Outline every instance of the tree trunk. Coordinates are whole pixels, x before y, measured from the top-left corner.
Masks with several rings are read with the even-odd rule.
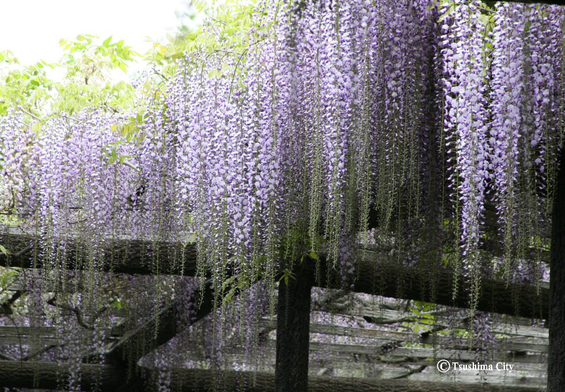
[[[304,262],[296,272],[296,276],[281,280],[279,284],[277,314],[276,351],[276,359],[275,382],[277,392],[308,392],[309,334],[311,293],[312,283],[311,275],[303,268]]]
[[[549,326],[548,371],[548,392],[562,392],[565,385],[565,266],[565,171],[563,158],[565,153],[562,148],[558,161],[559,171],[553,209],[551,251],[549,308],[550,309]]]

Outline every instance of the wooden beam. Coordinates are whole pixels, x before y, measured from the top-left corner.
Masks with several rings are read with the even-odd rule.
[[[399,263],[385,251],[373,250],[359,250],[356,278],[350,289],[356,292],[423,301],[462,308],[469,308],[469,298],[464,289],[467,285],[463,276],[459,275],[458,282],[459,292],[457,297],[453,300],[454,274],[452,269],[442,266],[439,261],[436,266],[408,267]],[[104,268],[118,273],[141,274],[178,274],[193,276],[196,272],[196,246],[192,244],[185,245],[167,242],[153,243],[128,239],[115,240],[105,255]],[[481,311],[533,318],[549,319],[549,292],[547,288],[525,283],[520,284],[491,279],[482,279],[481,294],[477,309]],[[14,266],[25,268],[41,266],[41,261],[34,257],[33,236],[24,234],[0,235],[0,243],[8,244],[7,248],[13,252],[10,256],[0,255],[0,266]],[[327,276],[327,271],[334,271],[322,254],[317,267],[321,273],[314,285],[321,287],[339,289],[343,288],[341,280]],[[83,269],[89,265],[80,258],[84,256],[79,245],[68,244],[68,260],[67,265],[69,269]],[[317,263],[310,259],[311,264]]]
[[[469,344],[464,343],[455,343],[452,338],[445,336],[418,335],[411,332],[395,332],[391,331],[367,328],[346,327],[330,324],[326,324],[310,323],[310,333],[317,333],[326,335],[370,339],[373,345],[357,346],[353,344],[343,343],[335,346],[337,352],[341,346],[350,347],[349,351],[357,353],[353,347],[360,347],[359,353],[367,353],[376,354],[379,345],[385,345],[388,343],[407,341],[416,337],[414,343],[429,344],[434,344],[438,347],[450,350],[469,350]],[[496,338],[496,344],[505,349],[495,354],[495,358],[502,360],[504,355],[512,355],[512,352],[523,352],[545,354],[548,352],[548,348],[547,339],[539,338],[532,338],[528,339],[514,335],[513,337],[503,338]],[[265,328],[274,330],[276,321],[266,321],[261,325]],[[311,349],[322,351],[326,345],[315,344],[311,343]],[[538,356],[537,363],[541,359]],[[449,355],[457,354],[454,352]]]
[[[196,246],[193,242],[185,245],[180,243],[163,241],[156,242],[125,238],[108,240],[102,265],[103,270],[118,273],[149,275],[154,274],[170,274],[192,276],[196,275]],[[39,268],[43,266],[43,261],[38,255],[38,237],[30,233],[22,232],[15,228],[10,228],[4,232],[0,231],[0,242],[9,252],[8,256],[0,252],[0,267]],[[69,269],[89,270],[90,264],[86,261],[91,257],[88,253],[89,245],[80,241],[69,241],[65,246],[65,266]]]
[[[210,313],[213,308],[214,295],[211,286],[211,279],[204,283],[203,289],[197,288],[190,294],[190,298],[182,297],[174,301],[133,331],[128,333],[109,350],[104,352],[97,352],[89,353],[83,358],[83,362],[89,362],[94,358],[104,356],[107,363],[120,370],[122,377],[120,386],[115,391],[124,392],[135,390],[143,390],[145,382],[144,378],[140,375],[140,368],[137,363],[142,357],[175,337],[179,333],[178,326],[177,309],[188,301],[201,304],[189,321],[192,325]]]
[[[5,387],[57,390],[66,387],[65,383],[72,375],[68,366],[51,362],[27,361],[4,361],[3,359],[0,363],[0,386]],[[81,390],[88,391],[100,390],[107,391],[116,390],[122,382],[124,375],[120,370],[114,367],[106,365],[80,364],[80,378]]]
[[[459,289],[457,297],[453,299],[454,275],[453,270],[442,265],[413,267],[408,267],[393,261],[382,252],[365,250],[360,252],[360,260],[357,264],[357,276],[352,286],[353,292],[381,295],[387,297],[408,299],[464,308],[469,308],[469,294],[465,289],[468,285],[461,273],[458,278],[458,285]],[[529,284],[507,283],[503,281],[491,279],[481,279],[481,293],[476,310],[537,319],[549,319],[548,299],[549,295],[549,289]],[[329,288],[340,288],[340,282],[324,284],[328,279],[322,276],[319,286]],[[322,272],[326,263],[322,262]],[[519,309],[514,305],[519,303]]]
[[[261,373],[230,371],[214,371],[198,369],[174,369],[171,375],[171,390],[186,392],[204,392],[220,390],[227,386],[231,390],[250,392],[275,392],[275,376],[271,373]],[[326,392],[330,391],[355,392],[363,390],[369,390],[373,392],[480,392],[484,391],[484,386],[480,384],[466,384],[446,382],[425,382],[397,380],[343,378],[316,376],[310,376],[309,381],[309,392]],[[0,384],[4,387],[15,387],[33,389],[47,389],[56,390],[62,387],[61,382],[70,376],[69,369],[51,362],[0,361]],[[101,390],[106,391],[118,390],[125,376],[122,370],[106,365],[81,364],[81,389],[85,391]],[[488,385],[489,392],[529,392],[536,391],[540,388],[496,385]],[[148,373],[152,370],[145,368]]]
[[[190,298],[185,297],[177,299],[144,323],[134,331],[129,333],[108,351],[104,354],[108,359],[116,361],[122,361],[134,364],[138,362],[141,357],[158,347],[166,343],[178,334],[178,328],[177,309],[188,301],[196,304],[200,303],[201,305],[192,316],[190,323],[193,324],[200,320],[211,312],[213,308],[214,295],[211,284],[211,279],[205,282],[203,289],[197,288],[190,294]]]

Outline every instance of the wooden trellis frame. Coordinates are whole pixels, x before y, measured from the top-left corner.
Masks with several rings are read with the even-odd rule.
[[[310,293],[313,285],[340,290],[341,283],[326,276],[328,269],[326,258],[322,255],[321,260],[304,259],[301,270],[295,271],[299,279],[289,281],[289,286],[280,284],[279,297],[288,299],[279,303],[277,314],[286,316],[277,318],[277,364],[275,376],[267,374],[246,375],[240,372],[222,371],[225,381],[249,378],[250,390],[305,391],[323,390],[329,381],[322,377],[308,377]],[[438,288],[434,303],[464,308],[468,306],[467,298],[462,294],[454,301],[452,297],[453,271],[447,267],[428,272],[427,280],[421,268],[409,268],[390,261],[389,249],[360,251],[359,272],[352,291],[428,302],[432,280]],[[137,364],[142,356],[166,343],[178,334],[176,315],[177,304],[173,302],[137,329],[130,332],[105,353],[106,364],[98,369],[104,390],[144,390],[143,377],[131,377],[123,383],[128,364]],[[196,249],[193,244],[185,245],[166,243],[153,244],[124,239],[113,243],[112,252],[105,252],[107,259],[104,265],[109,265],[112,258],[114,272],[136,274],[152,274],[151,260],[158,252],[162,273],[194,275],[196,270]],[[478,306],[481,310],[492,312],[502,309],[513,316],[516,312],[511,300],[519,291],[525,299],[533,298],[538,290],[534,285],[525,284],[505,286],[504,282],[488,280],[483,283],[484,294]],[[12,361],[0,367],[0,385],[29,387],[30,378],[25,374],[39,375],[39,386],[50,389],[56,381],[56,364],[27,361],[20,366],[20,371],[14,371],[17,362]],[[333,378],[341,390],[366,386],[372,390],[402,391],[407,389],[416,391],[439,390],[463,391],[474,390],[475,385],[447,386],[427,381],[418,383],[400,380],[357,380],[353,383]],[[13,251],[10,256],[0,255],[0,265],[26,268],[41,267],[41,260],[33,260],[35,235],[12,231],[0,238]],[[214,384],[202,369],[178,369],[173,372],[173,385],[183,390],[212,390]],[[547,287],[541,287],[539,300],[520,306],[520,315],[530,317],[547,317]],[[206,316],[213,308],[214,296],[208,283],[203,298],[200,289],[191,294],[202,304],[193,318],[193,324]],[[68,266],[81,268],[80,243],[66,244],[70,248]],[[86,365],[83,388],[95,385],[93,365]],[[314,273],[316,267],[323,273],[319,282],[315,282]],[[384,275],[388,278],[380,284],[375,284],[375,277]],[[515,385],[508,389],[498,385],[494,390],[519,390]],[[162,268],[171,265],[184,266],[168,270]],[[198,386],[193,382],[186,382],[197,378],[202,385]],[[142,345],[145,351],[129,350]],[[404,291],[398,292],[399,281]],[[156,322],[159,326],[155,335]],[[179,255],[185,256],[179,261]]]

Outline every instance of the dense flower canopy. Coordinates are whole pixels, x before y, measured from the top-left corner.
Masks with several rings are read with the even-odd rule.
[[[41,233],[42,251],[55,268],[65,262],[65,242],[77,237],[90,245],[93,270],[99,269],[97,252],[110,252],[112,241],[122,237],[198,244],[200,276],[211,273],[218,298],[225,297],[233,287],[246,287],[263,278],[272,288],[283,272],[293,274],[285,260],[299,261],[325,254],[346,286],[355,278],[356,251],[361,243],[370,244],[392,238],[398,259],[406,264],[447,263],[466,277],[476,302],[482,275],[504,261],[507,278],[519,279],[509,271],[526,257],[527,250],[546,244],[557,151],[563,136],[563,9],[555,6],[498,3],[493,9],[478,1],[437,1],[344,0],[340,1],[267,1],[258,7],[245,55],[233,58],[223,53],[193,53],[187,57],[165,93],[157,95],[143,117],[88,111],[69,117],[55,118],[34,128],[17,112],[0,119],[0,209],[23,225]],[[528,279],[541,279],[541,269],[534,265]]]
[[[500,3],[493,12],[477,2],[446,2],[438,10],[432,2],[352,1],[342,2],[266,4],[258,8],[256,28],[250,31],[248,53],[244,59],[217,54],[188,57],[164,98],[154,102],[141,122],[94,111],[48,121],[34,136],[20,116],[13,114],[2,120],[3,211],[22,215],[26,224],[39,225],[47,240],[59,241],[68,236],[87,235],[95,242],[127,233],[149,239],[176,239],[194,232],[204,258],[202,268],[212,268],[220,281],[229,266],[249,281],[263,275],[273,280],[281,257],[297,258],[302,251],[326,252],[343,274],[354,273],[351,249],[358,233],[366,234],[372,209],[379,230],[417,238],[425,226],[445,223],[430,221],[439,210],[457,233],[464,270],[475,280],[485,256],[480,254],[481,236],[494,228],[484,226],[485,204],[496,205],[498,230],[508,261],[520,255],[532,237],[541,237],[540,227],[525,222],[544,222],[555,169],[555,156],[561,135],[562,78],[561,9],[557,7]],[[410,251],[418,253],[421,247],[415,241]]]
[[[13,114],[2,119],[2,210],[19,216],[24,223],[40,229],[46,241],[59,242],[70,236],[87,236],[95,247],[113,237],[127,235],[154,240],[197,240],[202,257],[201,272],[210,267],[220,285],[229,270],[248,283],[259,277],[275,279],[281,258],[297,259],[302,252],[326,252],[343,276],[354,273],[353,255],[355,238],[367,235],[369,228],[411,238],[411,242],[397,245],[408,259],[423,257],[419,236],[442,225],[454,230],[463,271],[476,284],[483,264],[489,262],[481,251],[482,237],[493,235],[502,244],[507,264],[520,257],[530,242],[544,236],[539,223],[546,220],[555,170],[555,158],[563,127],[559,114],[562,104],[562,10],[558,7],[500,3],[493,11],[476,2],[445,2],[439,9],[431,1],[366,1],[263,4],[259,8],[245,58],[217,54],[188,56],[166,94],[152,103],[143,119],[84,110],[80,115],[52,119],[31,131],[21,115]],[[495,205],[498,224],[486,223],[485,206]]]

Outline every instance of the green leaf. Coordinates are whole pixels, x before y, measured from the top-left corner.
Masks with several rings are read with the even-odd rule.
[[[10,255],[9,254],[9,253],[6,248],[2,245],[0,245],[0,252],[4,254],[6,256]]]
[[[317,253],[316,253],[312,251],[309,253],[309,257],[312,259],[317,260],[315,261],[320,261],[320,259]]]
[[[131,158],[131,156],[120,156],[119,160],[120,164],[123,164],[127,159]]]
[[[279,283],[280,282],[284,280],[285,284],[288,285],[290,279],[296,280],[296,278],[293,274],[289,269],[285,269],[283,272],[283,276],[279,279]]]
[[[237,288],[235,287],[231,289],[230,290],[224,297],[223,300],[224,304],[227,304],[231,303],[236,293]]]
[[[118,160],[118,156],[117,151],[113,148],[109,154],[108,155],[108,165],[112,165],[113,164]]]
[[[488,25],[490,21],[490,16],[485,14],[481,14],[480,16],[479,14],[479,21],[484,25]]]
[[[103,41],[102,45],[107,47],[108,46],[109,46],[110,41],[111,43],[112,36],[109,37],[105,40]]]
[[[115,299],[112,303],[112,305],[115,309],[120,310],[122,309],[122,305],[119,299]]]
[[[441,22],[447,17],[455,11],[455,8],[456,6],[453,2],[452,5],[450,5],[445,13],[439,17],[438,22]]]
[[[228,287],[228,286],[232,285],[235,281],[236,280],[236,276],[235,275],[228,278],[223,282],[222,287],[222,291],[225,291]]]
[[[36,122],[32,125],[31,129],[38,137],[41,132],[41,124],[40,122]]]

